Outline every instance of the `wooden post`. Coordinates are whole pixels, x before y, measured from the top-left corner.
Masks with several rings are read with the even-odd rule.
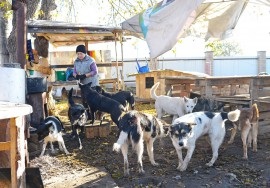
[[[48,107],[45,104],[47,103],[46,96],[46,92],[42,92],[44,93],[38,93],[28,94],[27,99],[27,103],[31,105],[33,108],[33,113],[31,115],[31,125],[34,127],[39,126],[41,118],[45,119],[44,118],[49,114],[46,114],[47,109],[44,109]]]
[[[10,121],[10,140],[11,144],[10,149],[10,157],[11,175],[11,184],[13,188],[16,188],[17,186],[17,153],[17,135],[16,120],[15,118],[11,118]]]
[[[205,79],[205,96],[209,98],[212,98],[213,97],[213,93],[212,89],[211,80]]]
[[[158,68],[158,63],[157,58],[151,58],[149,61],[149,69],[152,70],[157,70]]]
[[[213,67],[213,53],[212,51],[209,51],[205,52],[205,73],[209,75],[213,75],[213,71],[212,73]]]
[[[88,41],[85,41],[85,45],[87,54],[88,54],[88,47],[89,49],[88,45]]]
[[[237,85],[234,84],[230,85],[230,96],[236,95],[236,86]]]

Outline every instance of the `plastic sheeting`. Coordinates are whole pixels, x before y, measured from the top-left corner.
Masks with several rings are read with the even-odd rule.
[[[155,6],[148,9],[122,23],[122,29],[130,31],[135,36],[146,39],[150,52],[150,57],[155,58],[171,49],[181,37],[185,37],[195,31],[201,33],[194,33],[206,39],[213,38],[225,39],[235,27],[241,15],[249,1],[244,0],[230,1],[219,1],[189,0],[163,0]],[[270,4],[270,0],[260,0],[256,3],[262,3],[266,5]]]
[[[165,0],[155,6],[148,9],[126,21],[122,23],[122,28],[126,30],[132,31],[135,35],[139,36],[143,36],[147,43],[150,50],[150,57],[154,58],[164,53],[172,48],[176,43],[179,38],[190,25],[194,20],[196,15],[194,9],[195,11],[204,0]]]

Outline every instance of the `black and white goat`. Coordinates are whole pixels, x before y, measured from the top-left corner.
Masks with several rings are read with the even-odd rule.
[[[154,161],[153,144],[156,138],[166,136],[168,132],[168,128],[162,126],[166,124],[165,122],[157,118],[152,115],[143,113],[135,110],[128,112],[123,116],[119,122],[120,135],[117,141],[113,146],[113,150],[118,152],[121,149],[124,160],[124,175],[127,176],[129,175],[129,171],[128,152],[129,144],[131,144],[133,149],[136,151],[139,168],[139,173],[143,175],[144,171],[142,162],[142,158],[144,150],[144,142],[146,143],[149,159],[152,165],[156,166],[159,164]]]
[[[47,144],[50,142],[52,153],[54,153],[55,152],[53,144],[53,142],[58,142],[59,148],[60,150],[65,152],[66,154],[70,154],[69,153],[66,148],[63,137],[62,136],[62,131],[64,128],[62,123],[58,117],[54,116],[48,116],[42,121],[40,126],[37,128],[36,132],[38,135],[38,139],[40,142],[43,141],[42,151],[40,155],[41,158],[44,155]]]
[[[133,111],[135,106],[135,101],[134,94],[130,91],[119,91],[115,93],[105,91],[102,87],[98,86],[96,86],[96,91],[104,96],[108,97],[109,98],[113,99],[117,101],[124,106],[126,112],[127,111],[129,110],[129,106]]]
[[[80,128],[82,134],[84,131],[84,127],[88,119],[87,111],[83,105],[78,103],[75,103],[72,96],[73,90],[73,88],[71,88],[68,94],[68,100],[69,104],[68,115],[72,128],[72,136],[74,136],[78,139],[79,145],[79,149],[82,149],[82,144],[79,136],[78,129]]]

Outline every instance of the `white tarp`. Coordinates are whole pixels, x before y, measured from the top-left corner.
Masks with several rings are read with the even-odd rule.
[[[164,53],[169,50],[175,45],[177,41],[184,32],[190,25],[194,20],[196,15],[194,10],[204,1],[202,0],[165,0],[159,3],[155,6],[150,8],[126,21],[122,23],[122,28],[128,30],[141,34],[142,33],[148,45],[150,52],[150,57],[154,58]]]
[[[218,38],[223,39],[227,37],[229,31],[231,31],[235,27],[240,16],[246,6],[248,1],[244,0],[230,1],[213,2],[202,0],[164,0],[155,6],[154,6],[127,20],[122,23],[122,29],[127,30],[134,34],[134,35],[145,39],[148,45],[150,52],[150,58],[155,58],[171,49],[177,42],[180,38],[189,35],[192,27],[197,28],[194,30],[201,32],[200,36],[205,38],[206,40],[210,38]],[[265,3],[270,2],[267,0],[261,0]]]
[[[206,30],[207,29],[204,34],[202,30],[201,30],[203,37],[207,40],[210,38],[214,38],[223,39],[227,38],[235,27],[239,19],[247,4],[247,0],[240,0],[236,1],[230,1],[219,3],[204,3],[199,6],[199,7],[196,11],[196,15],[197,15],[195,23],[192,24],[194,25],[199,24],[203,24],[203,22],[206,26]]]

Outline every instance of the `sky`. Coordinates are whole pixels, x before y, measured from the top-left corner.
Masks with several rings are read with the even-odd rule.
[[[262,6],[257,7],[253,4],[249,5],[246,10],[240,19],[234,32],[234,36],[232,38],[240,43],[242,48],[245,54],[249,55],[247,54],[253,55],[258,51],[267,51],[270,56],[270,7]],[[253,11],[257,10],[257,11],[261,13],[256,13]]]
[[[242,51],[241,55],[246,56],[256,56],[258,51],[266,51],[268,56],[270,53],[270,7],[263,6],[259,6],[255,4],[250,3],[246,8],[240,18],[236,27],[233,31],[231,37],[227,39],[238,43]],[[160,56],[160,58],[175,57],[203,57],[206,50],[205,47],[205,43],[204,39],[192,37],[187,37],[183,39],[181,43],[177,43],[174,48],[176,53],[169,51],[164,54]],[[131,37],[133,39],[127,41],[129,42],[124,43],[124,58],[140,58],[149,57],[149,51],[146,41]],[[102,11],[97,9],[93,6],[86,6],[87,11],[90,15],[86,16],[85,11],[81,10],[78,13],[78,17],[77,22],[92,24],[101,24],[97,22],[101,16],[106,12],[106,7]],[[94,50],[103,50],[114,49],[114,43],[109,43],[105,44],[100,44],[93,46],[89,46]],[[112,57],[114,57],[116,53],[112,52]],[[119,48],[119,53],[121,52],[120,45]]]

